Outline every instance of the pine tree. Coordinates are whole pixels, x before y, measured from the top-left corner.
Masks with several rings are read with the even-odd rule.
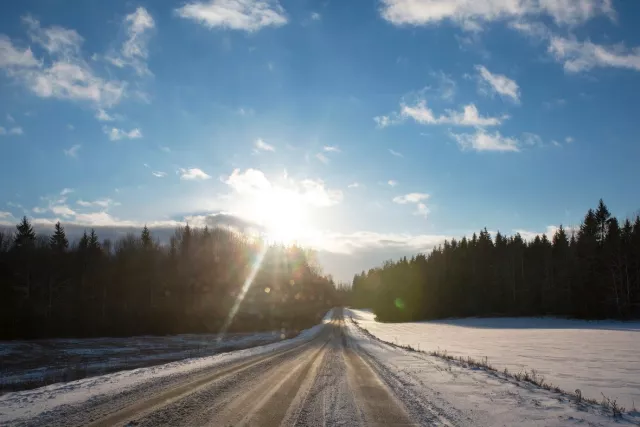
[[[141,235],[141,239],[143,248],[148,249],[152,246],[152,240],[150,232],[147,226],[145,225],[142,231]]]
[[[33,246],[36,238],[36,235],[31,224],[25,215],[21,222],[16,226],[17,232],[14,237],[14,247],[17,249],[27,248]]]
[[[602,199],[600,199],[595,215],[598,227],[597,237],[600,245],[604,244],[606,237],[607,228],[608,222],[611,217],[611,215],[607,207],[604,203]]]
[[[85,229],[79,241],[78,247],[81,252],[85,251],[89,246],[89,238]]]
[[[98,237],[95,231],[96,230],[92,228],[89,236],[88,243],[88,248],[92,250],[96,250],[100,249],[100,245],[98,239]]]
[[[58,221],[55,226],[54,234],[50,237],[50,241],[49,241],[51,249],[58,252],[64,252],[68,248],[69,244],[68,240],[67,240],[64,228]]]

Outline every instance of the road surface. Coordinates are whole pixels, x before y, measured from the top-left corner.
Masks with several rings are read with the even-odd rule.
[[[40,419],[37,424],[53,422],[58,425],[121,426],[313,426],[403,426],[414,425],[406,410],[375,372],[367,357],[350,344],[345,328],[342,309],[335,309],[332,318],[315,338],[309,341],[271,353],[245,358],[207,372],[202,372],[149,394],[140,393],[134,398],[127,396],[120,403],[118,397],[75,412],[71,407],[65,416],[55,419]]]

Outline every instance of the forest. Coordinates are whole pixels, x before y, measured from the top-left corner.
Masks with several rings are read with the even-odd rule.
[[[15,229],[0,231],[0,339],[67,337],[126,336],[145,334],[216,333],[222,330],[237,331],[282,330],[292,332],[314,325],[329,308],[339,303],[340,293],[329,276],[324,276],[314,260],[313,253],[300,247],[268,244],[262,239],[244,235],[228,228],[199,229],[187,226],[178,228],[168,244],[160,244],[145,225],[139,235],[127,234],[116,240],[100,240],[95,230],[88,230],[77,242],[69,242],[62,224],[58,222],[52,235],[37,235],[25,216]],[[232,322],[226,322],[235,304],[244,295]]]
[[[640,317],[640,216],[621,222],[613,216],[601,199],[597,208],[588,211],[579,227],[569,229],[559,226],[553,236],[540,235],[526,242],[521,235],[507,236],[497,232],[493,238],[486,228],[471,237],[447,241],[429,253],[387,262],[380,267],[355,275],[352,286],[354,306],[373,308],[379,321],[404,321],[474,316],[527,316],[550,315],[592,319],[612,318],[625,319]]]

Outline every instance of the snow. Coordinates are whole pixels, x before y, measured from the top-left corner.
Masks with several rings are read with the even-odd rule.
[[[132,369],[199,356],[207,356],[231,350],[266,344],[281,340],[281,331],[271,332],[232,334],[225,336],[224,340],[219,342],[217,334],[187,334],[167,336],[142,336],[118,338],[60,339],[0,341],[0,392],[23,390],[57,382],[63,382],[128,369]]]
[[[280,341],[271,344],[204,357],[187,359],[165,364],[131,370],[127,370],[65,383],[60,383],[34,389],[10,393],[0,396],[0,425],[12,424],[21,419],[32,418],[66,405],[74,405],[98,398],[122,393],[149,382],[154,381],[161,385],[162,381],[177,376],[183,376],[248,357],[269,353],[312,339],[321,329],[324,324],[320,324],[303,331],[294,338]],[[324,319],[329,319],[331,315],[331,310]]]
[[[470,368],[423,353],[406,350],[383,343],[364,332],[360,327],[371,326],[373,315],[359,310],[346,310],[345,317],[351,315],[361,323],[359,327],[347,319],[348,334],[353,346],[357,346],[363,354],[368,355],[373,368],[389,386],[410,413],[421,425],[464,426],[543,426],[556,427],[576,425],[602,426],[617,425],[640,425],[640,411],[624,415],[623,419],[613,419],[610,412],[605,411],[598,405],[576,403],[574,399],[538,387],[528,383],[518,382],[503,375],[477,368]]]
[[[513,373],[534,369],[548,381],[567,391],[581,390],[583,396],[602,400],[602,393],[628,410],[640,406],[640,322],[598,321],[587,321],[551,318],[473,318],[404,323],[376,323],[374,314],[367,310],[349,310],[350,315],[364,328],[382,340],[402,345],[408,345],[424,351],[442,350],[453,356],[471,357],[478,360],[487,357],[490,364],[500,371],[506,367]]]

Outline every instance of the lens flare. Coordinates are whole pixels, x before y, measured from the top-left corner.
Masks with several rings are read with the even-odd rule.
[[[262,246],[253,264],[252,268],[243,285],[241,291],[238,296],[224,323],[222,328],[218,335],[217,342],[220,343],[224,337],[238,310],[242,302],[251,286],[268,250],[268,243],[263,241]]]

